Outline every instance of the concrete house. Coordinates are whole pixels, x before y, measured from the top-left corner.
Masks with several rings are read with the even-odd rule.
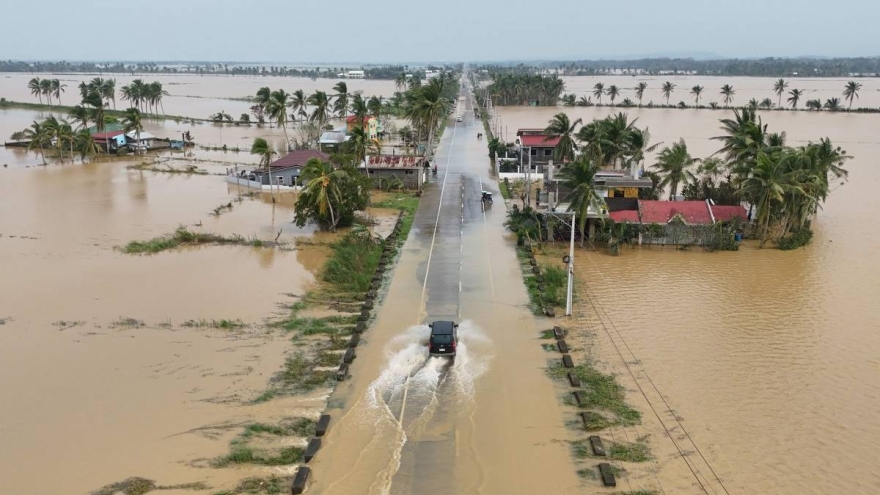
[[[397,177],[404,185],[405,189],[417,189],[423,184],[427,177],[427,170],[424,158],[419,156],[397,156],[382,155],[378,156],[368,156],[358,169],[369,175],[373,180],[374,187],[384,187],[387,178]]]
[[[303,168],[310,159],[316,158],[326,162],[330,158],[328,154],[315,150],[295,150],[271,163],[269,173],[261,169],[252,171],[233,169],[229,170],[227,176],[227,182],[267,190],[271,187],[279,187],[283,190],[292,190],[293,187],[302,185],[299,179]]]

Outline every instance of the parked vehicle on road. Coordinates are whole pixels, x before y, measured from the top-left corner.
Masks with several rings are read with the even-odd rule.
[[[456,348],[458,343],[457,332],[458,324],[451,321],[440,320],[442,321],[436,321],[430,324],[431,332],[428,345],[429,349],[430,356],[445,356],[454,357],[456,353]]]

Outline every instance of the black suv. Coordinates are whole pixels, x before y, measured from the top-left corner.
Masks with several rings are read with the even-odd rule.
[[[428,344],[430,356],[448,356],[452,357],[456,354],[457,338],[457,330],[458,324],[451,321],[436,321],[428,325],[431,329],[430,339]]]

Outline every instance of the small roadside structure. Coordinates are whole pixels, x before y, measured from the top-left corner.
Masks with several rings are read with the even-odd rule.
[[[395,178],[401,181],[405,189],[417,189],[423,184],[427,177],[427,170],[424,158],[420,156],[385,155],[373,156],[366,156],[366,160],[357,168],[364,174],[368,173],[373,182],[373,187],[382,188],[387,183]]]

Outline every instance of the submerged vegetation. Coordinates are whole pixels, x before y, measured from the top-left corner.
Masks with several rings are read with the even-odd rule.
[[[139,477],[132,477],[119,482],[112,483],[92,492],[91,495],[144,495],[150,492],[158,490],[197,490],[199,491],[209,489],[204,483],[200,482],[175,485],[159,485],[152,480]]]
[[[581,364],[571,368],[565,368],[560,365],[554,365],[547,369],[548,376],[557,380],[565,380],[568,373],[572,373],[580,379],[584,401],[579,407],[590,412],[594,422],[587,428],[591,430],[600,430],[610,426],[621,425],[627,426],[639,424],[641,420],[641,413],[626,403],[624,399],[624,389],[616,380],[614,376],[603,374],[588,364]]]
[[[224,236],[220,234],[192,232],[182,225],[171,234],[144,241],[131,241],[120,250],[127,254],[153,254],[183,246],[190,246],[211,244],[220,245],[239,245],[257,247],[272,247],[280,245],[274,241],[265,241],[254,238],[248,239],[238,235],[230,236]]]

